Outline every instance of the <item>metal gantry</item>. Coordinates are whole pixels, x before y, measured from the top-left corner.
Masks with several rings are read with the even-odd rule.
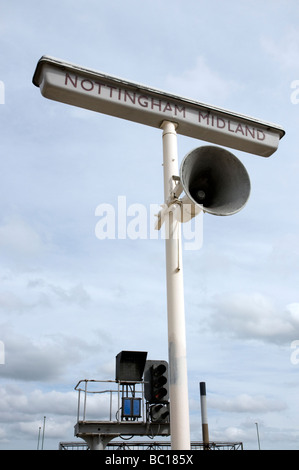
[[[113,450],[171,450],[171,443],[168,441],[129,441],[115,441],[107,444],[106,451]],[[210,442],[209,450],[243,450],[243,442]],[[90,450],[86,442],[82,441],[78,442],[59,442],[59,450]],[[205,442],[195,441],[191,443],[191,450],[205,450]]]
[[[150,421],[148,405],[145,399],[144,390],[145,381],[122,383],[116,380],[91,380],[85,379],[78,382],[75,389],[78,393],[77,422],[75,426],[75,436],[83,439],[73,442],[60,442],[59,450],[92,450],[96,449],[117,450],[171,450],[171,441],[157,440],[157,436],[170,436],[170,422],[156,423]],[[140,401],[140,415],[132,417],[127,417],[122,410],[124,397],[133,398]],[[243,442],[210,441],[208,446],[209,450],[243,450]],[[207,442],[193,441],[191,445],[191,450],[207,450]],[[131,440],[133,436],[147,436],[148,440]],[[109,442],[120,436],[124,436],[122,441]]]
[[[149,436],[153,437],[170,435],[170,426],[169,422],[151,422],[149,418],[149,414],[144,395],[144,381],[134,382],[127,381],[125,385],[118,381],[110,380],[106,381],[98,380],[89,380],[85,379],[79,381],[75,388],[78,394],[77,421],[75,427],[75,436],[84,439],[92,450],[101,450],[105,449],[109,441],[119,436]],[[140,401],[140,412],[135,416],[126,416],[123,409],[124,404],[124,400],[129,398]]]

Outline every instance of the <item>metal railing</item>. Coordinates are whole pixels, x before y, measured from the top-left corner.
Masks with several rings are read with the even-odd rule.
[[[99,416],[103,420],[113,422],[120,422],[131,418],[123,418],[121,411],[122,409],[122,400],[124,397],[141,398],[141,412],[140,417],[135,417],[130,419],[146,422],[146,413],[144,395],[144,382],[128,382],[124,383],[112,380],[99,380],[83,379],[78,382],[74,389],[78,392],[77,421],[85,422],[91,420],[98,420]],[[106,389],[108,383],[110,388]],[[107,409],[110,412],[107,414]]]

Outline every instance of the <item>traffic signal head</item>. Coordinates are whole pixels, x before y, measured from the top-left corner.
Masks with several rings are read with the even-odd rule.
[[[169,422],[169,404],[167,403],[165,404],[157,404],[151,405],[150,410],[150,414],[151,422],[161,423],[165,422]]]
[[[168,382],[168,363],[165,361],[154,361],[150,360],[146,362],[144,374],[145,386],[145,396],[146,400],[150,403],[167,403],[169,399]]]

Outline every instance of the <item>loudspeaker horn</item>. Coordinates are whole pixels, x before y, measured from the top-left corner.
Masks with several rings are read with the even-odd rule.
[[[180,167],[180,181],[186,195],[184,201],[189,200],[189,204],[194,204],[201,207],[203,211],[214,215],[225,216],[234,214],[241,210],[245,205],[250,195],[250,180],[247,172],[244,166],[237,157],[225,149],[213,146],[204,146],[195,149],[186,155],[183,160]]]

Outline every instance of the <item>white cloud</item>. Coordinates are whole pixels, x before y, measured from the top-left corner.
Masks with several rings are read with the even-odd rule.
[[[240,394],[240,395],[227,399],[221,398],[209,397],[209,406],[216,409],[227,412],[248,413],[265,413],[275,411],[281,411],[287,408],[285,403],[275,399],[271,399],[264,396],[254,396],[247,394]]]
[[[43,241],[37,231],[33,229],[33,227],[20,217],[12,216],[0,227],[0,250],[6,252],[8,251],[11,255],[31,257],[39,254],[43,251],[44,247]]]
[[[227,442],[242,442],[246,439],[247,435],[245,431],[241,428],[236,426],[229,426],[222,434],[222,438],[223,440],[225,435]]]
[[[82,309],[88,306],[94,297],[94,293],[90,294],[87,287],[81,282],[74,283],[67,280],[63,277],[59,277],[57,273],[50,276],[49,272],[45,273],[36,271],[33,275],[29,270],[29,273],[19,272],[13,270],[3,273],[0,277],[0,310],[2,314],[7,316],[12,313],[22,314],[26,312],[31,314],[38,310],[40,315],[50,310],[54,311],[63,306],[68,307],[74,306]]]
[[[76,417],[77,398],[77,394],[75,391],[65,392],[65,393],[56,391],[44,392],[40,389],[36,389],[26,395],[20,386],[10,387],[12,386],[2,386],[0,389],[1,404],[0,411],[0,416],[2,412],[2,417],[1,421],[3,422],[4,418],[3,412],[7,416],[11,413],[15,412],[19,413],[19,416],[24,420],[31,416],[47,414],[53,414]]]
[[[226,79],[221,76],[208,64],[204,56],[199,56],[195,61],[193,68],[185,71],[179,76],[169,75],[166,80],[168,90],[176,94],[203,102],[208,102],[212,104],[219,103],[225,103],[229,96],[241,86],[235,81],[230,79]]]
[[[37,342],[29,338],[23,337],[12,331],[10,335],[4,336],[2,331],[2,336],[5,347],[5,364],[1,366],[0,377],[13,378],[19,380],[29,381],[36,380],[40,381],[57,379],[62,373],[70,359],[67,362],[67,356],[59,344],[49,341],[45,343]]]
[[[5,364],[1,365],[0,370],[0,377],[14,379],[18,381],[22,380],[26,382],[34,381],[43,382],[59,380],[62,377],[67,378],[69,373],[76,377],[80,367],[84,367],[81,363],[87,360],[103,347],[103,342],[107,340],[103,334],[101,337],[101,343],[99,347],[98,337],[102,333],[95,330],[95,339],[79,337],[69,333],[43,334],[38,339],[34,338],[30,335],[21,334],[7,324],[1,324],[0,329],[1,341],[3,341],[5,349]]]
[[[46,435],[47,439],[56,439],[58,444],[58,440],[66,440],[66,436],[71,436],[73,432],[73,428],[76,422],[77,416],[79,393],[75,390],[67,392],[52,391],[46,392],[40,389],[35,389],[31,391],[26,391],[19,385],[5,385],[0,387],[0,422],[6,425],[0,428],[0,445],[13,435],[15,439],[25,441],[37,437],[38,429],[43,426],[42,421],[44,416],[46,416]],[[109,420],[110,404],[110,393],[96,393],[87,395],[86,409],[86,419]],[[103,383],[99,383],[96,389],[97,391],[111,389],[117,390],[117,385]],[[112,410],[114,414],[117,411],[118,401],[115,393],[112,399]],[[79,419],[82,419],[83,415],[84,401],[83,394],[81,394],[80,409]]]
[[[286,310],[290,313],[292,319],[299,327],[299,303],[295,302],[286,306]],[[299,336],[299,332],[298,330],[298,334]]]
[[[273,299],[257,292],[251,293],[233,293],[215,296],[213,303],[213,311],[210,319],[210,323],[214,328],[215,331],[221,332],[221,331],[238,338],[252,339],[281,344],[290,342],[298,332],[298,325],[296,320],[294,323],[294,313],[291,315],[290,307],[280,308],[274,303]]]
[[[62,419],[58,417],[53,418],[52,416],[48,417],[46,415],[45,428],[45,435],[46,441],[49,439],[55,439],[57,443],[70,433],[70,431],[74,425],[74,420],[68,419],[64,417]],[[42,445],[41,440],[42,440],[43,424],[42,420],[37,419],[33,421],[20,422],[17,427],[16,430],[18,438],[20,439],[22,435],[28,438],[37,438],[37,431],[41,426],[41,430],[39,448],[41,449]]]
[[[69,288],[64,288],[60,286],[54,285],[49,285],[50,290],[54,293],[61,302],[69,304],[75,304],[80,306],[84,306],[90,301],[90,297],[85,288],[81,283],[76,285]]]
[[[270,269],[274,269],[279,272],[281,278],[290,280],[290,282],[298,277],[299,253],[299,234],[286,232],[282,235],[277,237],[277,239],[273,242],[272,249],[269,255],[268,261]]]
[[[12,292],[6,291],[2,291],[4,292],[0,292],[0,308],[3,312],[10,313],[16,311],[22,311],[26,309],[28,307],[24,301],[24,300],[19,297],[19,296]]]
[[[76,391],[64,392],[59,392],[55,391],[45,392],[39,389],[28,392],[20,386],[14,385],[5,385],[0,387],[0,420],[3,426],[0,430],[0,445],[7,449],[6,445],[12,440],[21,448],[28,445],[32,448],[36,448],[38,433],[39,428],[43,429],[43,417],[46,416],[45,438],[45,442],[54,439],[54,444],[57,449],[59,440],[65,440],[66,436],[72,437],[73,433],[73,427],[76,421],[77,403],[78,396]]]
[[[30,220],[30,217],[22,215],[16,214],[5,216],[0,226],[0,255],[3,261],[2,266],[9,266],[15,270],[30,271],[34,271],[39,266],[43,266],[47,257],[52,257],[57,249],[50,240],[50,231],[46,228],[44,224],[38,221],[38,217],[34,220]]]
[[[291,26],[286,33],[279,36],[280,39],[267,36],[263,36],[261,40],[261,44],[266,53],[270,55],[274,59],[276,63],[280,64],[282,68],[287,69],[296,69],[296,71],[298,67],[299,53],[299,33],[297,28]]]

